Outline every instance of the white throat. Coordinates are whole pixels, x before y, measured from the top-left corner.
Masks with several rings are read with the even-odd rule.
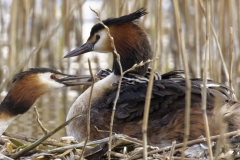
[[[117,81],[119,78],[119,76],[118,76],[113,73],[112,73],[105,78],[101,80],[94,84],[94,90],[100,88],[102,89],[111,88],[113,83]],[[90,91],[90,88],[89,89]]]
[[[110,75],[103,79],[95,83],[93,88],[92,101],[93,101],[99,97],[101,97],[107,90],[112,88],[113,86],[111,85],[119,79],[119,76],[117,76],[113,73],[110,74]],[[84,106],[88,105],[88,103],[90,95],[91,87],[89,87],[85,92],[80,95],[74,103],[71,108],[76,107],[76,108],[80,108]]]
[[[81,118],[84,121],[75,120],[72,122],[67,126],[66,127],[68,136],[72,136],[76,138],[76,140],[80,141],[84,140],[84,137],[81,136],[79,132],[79,127],[81,127],[82,130],[85,130],[86,120],[86,114],[83,114],[82,113],[88,110],[87,109],[90,95],[91,88],[90,86],[85,92],[81,94],[73,104],[70,109],[67,116],[67,120],[68,120],[74,116],[79,114],[82,115]],[[119,79],[119,76],[114,75],[114,73],[111,73],[110,75],[103,79],[99,81],[94,84],[91,102],[94,103],[94,102],[97,103],[97,101],[103,97],[106,92],[113,88],[112,84]],[[79,125],[80,123],[80,126],[77,126]]]
[[[6,132],[5,131],[10,124],[17,116],[12,117],[7,119],[0,119],[0,136],[4,133],[2,132]]]

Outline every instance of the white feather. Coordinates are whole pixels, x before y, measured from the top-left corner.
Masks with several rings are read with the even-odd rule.
[[[64,84],[62,84],[58,82],[57,82],[53,79],[50,78],[50,76],[54,73],[42,73],[38,74],[39,79],[42,84],[43,82],[43,84],[48,86],[49,89],[52,89],[64,87]]]

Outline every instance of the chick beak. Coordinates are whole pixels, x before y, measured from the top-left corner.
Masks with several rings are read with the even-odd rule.
[[[66,86],[71,86],[86,85],[90,85],[93,83],[91,82],[78,82],[78,81],[76,82],[73,80],[77,80],[81,79],[88,78],[88,79],[92,77],[91,76],[85,75],[67,75],[65,74],[60,76],[58,75],[54,75],[54,80],[65,85]]]
[[[78,47],[70,52],[66,55],[63,57],[66,58],[77,56],[88,52],[93,51],[94,45],[95,43],[93,42],[91,43],[86,43]]]

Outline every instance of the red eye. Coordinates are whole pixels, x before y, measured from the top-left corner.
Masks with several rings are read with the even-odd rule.
[[[100,39],[100,36],[98,35],[96,35],[96,41]]]
[[[53,73],[50,77],[51,79],[55,79],[56,78],[54,74]]]

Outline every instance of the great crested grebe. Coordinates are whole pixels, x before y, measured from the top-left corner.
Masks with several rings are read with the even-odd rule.
[[[84,78],[91,78],[88,76],[78,76],[68,75],[49,68],[32,68],[28,70],[17,74],[16,74],[13,80],[13,85],[9,92],[0,105],[0,137],[9,125],[19,114],[23,114],[28,111],[35,101],[42,95],[54,89],[61,88],[65,86],[71,86],[85,84],[90,84],[87,82],[67,82],[70,80],[74,80]]]
[[[177,76],[176,72],[171,72],[166,74],[160,79],[154,81],[151,99],[148,132],[148,142],[151,144],[161,146],[171,145],[172,141],[182,142],[184,134],[185,93],[186,87],[184,78]],[[120,57],[123,71],[127,70],[134,65],[152,58],[152,49],[146,34],[144,31],[135,21],[147,14],[146,9],[140,9],[135,12],[118,18],[110,18],[102,21],[109,29],[111,35],[114,39],[115,46]],[[121,133],[141,139],[142,137],[142,121],[147,87],[148,83],[135,83],[132,85],[122,85],[120,95],[117,103],[113,128],[113,132],[117,133]],[[114,53],[113,55],[113,72],[95,84],[92,97],[91,118],[91,127],[90,140],[94,140],[107,137],[109,129],[110,124],[110,120],[113,104],[117,89],[114,83],[119,80],[120,71]],[[223,114],[224,121],[228,123],[228,130],[235,130],[240,128],[240,103],[231,100],[228,87],[222,84],[214,82],[209,80],[207,86],[207,112],[209,123],[210,131],[212,135],[219,134],[219,116]],[[98,23],[93,26],[91,30],[90,35],[86,43],[78,47],[66,55],[65,58],[80,55],[92,51],[106,53],[113,53],[113,50],[107,32],[102,25]],[[201,107],[202,98],[201,97],[201,88],[203,83],[201,79],[191,79],[191,98],[190,133],[189,140],[195,139],[202,135],[205,135],[205,131]],[[87,89],[84,93],[79,96],[70,109],[67,119],[79,114],[83,115],[67,126],[67,134],[75,137],[77,141],[82,141],[86,139],[86,117],[89,93],[91,89]],[[132,73],[140,76],[144,76],[149,65],[145,65],[132,72]]]

